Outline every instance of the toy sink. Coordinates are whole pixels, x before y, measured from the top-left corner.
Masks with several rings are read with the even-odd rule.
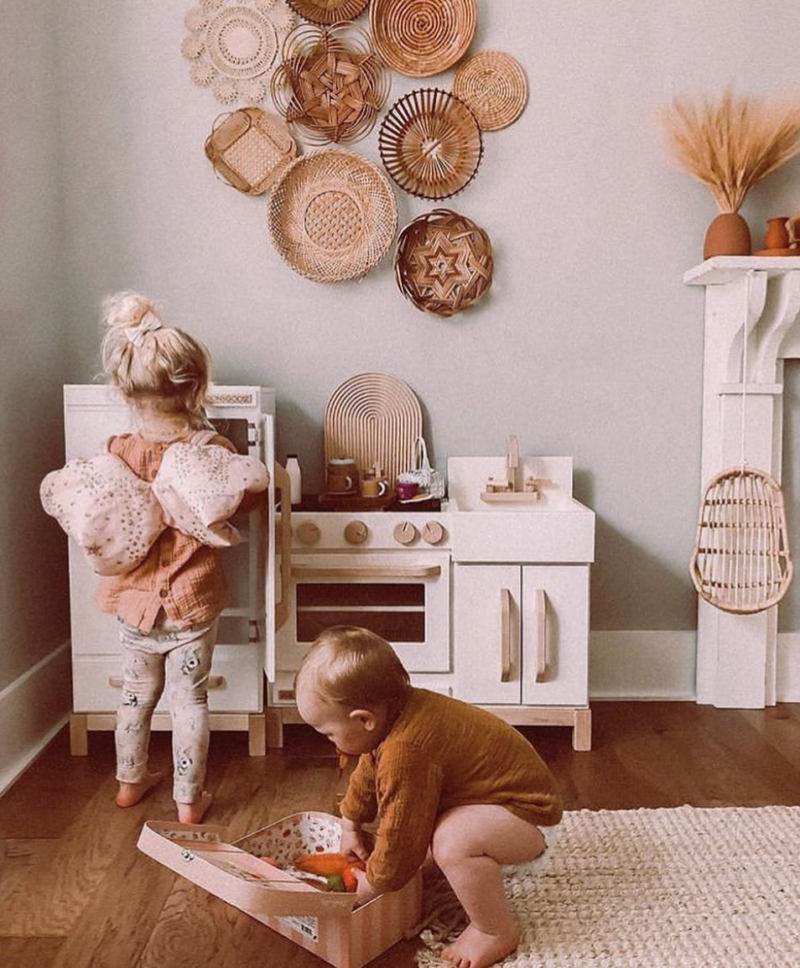
[[[452,514],[452,553],[454,562],[591,562],[594,557],[594,512],[572,497],[572,457],[519,457],[518,466],[514,469],[515,491],[508,494],[487,494],[487,482],[506,482],[509,474],[507,457],[452,457],[447,462],[448,500],[442,508]],[[536,481],[536,492],[525,494],[524,481]]]
[[[138,842],[139,849],[165,866],[222,899],[337,968],[360,968],[404,937],[405,932],[420,920],[422,891],[420,871],[402,890],[382,895],[356,909],[354,894],[325,892],[260,859],[268,856],[281,865],[289,865],[297,855],[339,850],[341,831],[339,819],[325,813],[307,812],[292,815],[230,843],[225,827],[154,821],[145,823]]]

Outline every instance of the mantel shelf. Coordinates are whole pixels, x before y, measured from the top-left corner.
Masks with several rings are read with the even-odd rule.
[[[797,257],[791,256],[718,256],[708,259],[685,273],[683,278],[684,284],[696,286],[721,285],[727,283],[751,270],[767,271],[769,277],[800,269],[800,253]]]

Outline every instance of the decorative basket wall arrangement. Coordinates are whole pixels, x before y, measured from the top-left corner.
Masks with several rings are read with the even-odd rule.
[[[347,21],[352,21],[362,13],[367,7],[369,0],[287,0],[291,8],[300,16],[312,23],[325,26]]]
[[[365,137],[373,128],[379,111],[387,99],[390,87],[390,75],[372,47],[368,34],[356,25],[344,23],[328,27],[305,24],[299,26],[288,35],[283,45],[282,62],[272,75],[271,92],[273,101],[287,123],[301,127],[306,139],[311,144],[351,143]]]
[[[452,92],[469,107],[483,131],[495,131],[509,126],[520,116],[527,102],[528,92],[526,76],[519,62],[509,54],[497,51],[482,51],[465,59],[456,69],[454,74]]]
[[[231,105],[241,98],[252,104],[259,104],[268,94],[265,79],[275,66],[280,48],[280,38],[295,25],[294,15],[283,0],[213,0],[191,9],[186,15],[184,23],[189,32],[182,45],[182,54],[191,62],[190,75],[196,85],[209,88],[218,102]]]
[[[299,274],[318,282],[334,282],[360,278],[372,269],[387,252],[395,236],[397,221],[396,201],[389,181],[377,166],[364,157],[343,149],[319,149],[297,159],[288,169],[272,191],[268,208],[268,232],[273,245],[284,260]]]
[[[324,441],[325,463],[334,458],[346,456],[354,458],[359,467],[371,467],[376,461],[380,464],[386,477],[393,482],[400,473],[407,470],[413,463],[414,442],[422,435],[423,417],[418,398],[407,384],[393,376],[381,373],[362,373],[347,380],[335,390],[327,405],[324,420]]]
[[[493,262],[491,241],[487,233],[467,217],[447,209],[436,209],[415,219],[400,232],[395,255],[395,275],[399,289],[418,309],[440,317],[450,317],[473,305],[486,294],[492,284]]]
[[[793,566],[789,550],[782,492],[776,481],[766,472],[738,467],[724,471],[714,477],[707,486],[699,512],[696,542],[690,568],[692,579],[698,593],[705,601],[722,610],[738,614],[754,613],[767,609],[782,599],[792,578]]]
[[[477,0],[371,0],[370,25],[374,43],[379,53],[392,69],[410,77],[426,77],[446,71],[465,54],[473,38],[477,24]]]
[[[440,89],[422,89],[413,91],[396,102],[383,120],[378,139],[380,156],[389,174],[402,189],[419,197],[436,200],[450,197],[465,188],[476,174],[482,157],[483,145],[480,127],[468,107],[456,97]]]
[[[297,152],[297,145],[281,120],[256,107],[247,107],[219,116],[205,144],[205,152],[218,174],[228,184],[247,195],[259,195],[269,190],[291,163]]]

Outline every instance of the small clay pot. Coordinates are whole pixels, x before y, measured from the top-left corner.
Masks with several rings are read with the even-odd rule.
[[[704,249],[704,260],[719,255],[751,255],[751,238],[749,228],[743,217],[737,211],[729,213],[720,213],[711,223],[706,234]]]
[[[771,250],[779,250],[788,248],[790,240],[787,226],[788,216],[772,218],[767,220],[767,230],[764,242],[764,249]]]

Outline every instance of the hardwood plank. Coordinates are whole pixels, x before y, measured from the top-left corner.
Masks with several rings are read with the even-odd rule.
[[[62,938],[24,938],[12,937],[2,939],[2,963],[5,968],[51,968],[53,959],[64,942]]]

